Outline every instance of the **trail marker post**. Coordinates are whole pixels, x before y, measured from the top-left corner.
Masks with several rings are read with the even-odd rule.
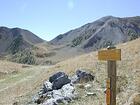
[[[106,89],[107,87],[106,94],[106,104],[109,105],[116,105],[116,62],[117,60],[121,60],[121,49],[116,49],[116,47],[110,47],[110,46],[106,49],[108,50],[104,50],[98,51],[98,59],[101,60],[107,61],[107,69],[108,77],[106,81]]]

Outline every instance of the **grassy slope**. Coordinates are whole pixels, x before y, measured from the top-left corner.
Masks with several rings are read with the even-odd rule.
[[[48,79],[48,77],[57,71],[61,70],[69,74],[70,75],[74,74],[75,70],[78,68],[85,68],[92,72],[94,72],[96,77],[96,82],[92,83],[93,87],[93,91],[96,91],[97,96],[95,97],[82,97],[78,100],[70,104],[75,105],[104,105],[105,103],[105,94],[102,92],[105,88],[105,80],[107,76],[106,66],[106,62],[98,61],[97,58],[97,52],[91,52],[93,53],[86,54],[69,59],[65,61],[59,63],[54,66],[50,67],[44,66],[38,66],[26,68],[20,68],[22,69],[20,73],[15,74],[0,80],[0,86],[4,86],[0,89],[0,105],[11,105],[8,103],[13,103],[19,96],[18,101],[19,101],[24,104],[30,100],[31,98],[32,93],[37,90],[44,80]],[[122,49],[122,61],[118,61],[117,64],[118,85],[117,91],[118,91],[117,97],[117,101],[118,105],[124,105],[129,99],[129,97],[138,92],[140,92],[140,44],[139,46],[140,39],[139,39],[132,41],[125,44],[121,44],[116,47]],[[84,96],[84,93],[81,92],[81,96]],[[78,91],[84,91],[82,90],[78,89],[80,90]]]
[[[117,79],[118,77],[117,86],[117,104],[120,105],[125,105],[123,104],[129,105],[130,102],[133,95],[134,94],[138,94],[136,93],[140,92],[140,44],[139,46],[140,39],[139,39],[126,43],[118,45],[117,44],[117,48],[121,48],[122,52],[122,60],[117,62]],[[103,91],[105,88],[105,81],[107,77],[106,62],[100,61],[97,60],[97,52],[94,52],[87,54],[77,57],[69,59],[60,63],[56,65],[54,69],[57,70],[57,69],[59,70],[64,69],[64,71],[70,73],[68,74],[73,74],[77,68],[85,68],[90,70],[88,71],[94,72],[96,76],[96,80],[99,82],[93,83],[94,87],[93,86],[94,90],[92,91],[98,91],[96,94],[97,94],[97,97],[82,98],[81,101],[77,101],[72,104],[75,105],[86,105],[84,104],[93,105],[101,105],[105,103],[105,95],[103,92]],[[82,93],[81,96],[83,95]],[[101,90],[99,91],[97,90]],[[128,100],[128,104],[127,102]]]
[[[6,74],[0,76],[3,77],[0,80],[0,105],[11,105],[16,99],[16,98],[21,96],[27,93],[32,91],[33,90],[38,86],[40,82],[37,81],[42,81],[41,78],[43,73],[44,75],[44,70],[46,73],[47,67],[42,66],[40,67],[41,66],[35,67],[34,66],[22,65],[5,61],[1,61],[0,66],[1,64],[0,68],[2,69],[0,69],[1,73],[3,73],[4,69],[9,71],[6,72]],[[9,66],[10,64],[10,68]]]

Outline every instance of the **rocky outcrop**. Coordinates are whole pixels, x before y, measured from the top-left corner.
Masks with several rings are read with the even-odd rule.
[[[57,104],[61,103],[67,104],[68,103],[75,98],[75,92],[74,94],[75,90],[75,89],[73,85],[71,84],[68,84],[64,85],[61,89],[57,90],[54,90],[51,92],[50,99],[49,99],[42,104],[45,105],[59,105]]]
[[[33,99],[35,103],[40,104],[42,103],[44,105],[58,105],[60,103],[66,104],[70,102],[76,98],[77,94],[75,90],[76,90],[74,83],[79,83],[82,79],[82,82],[87,82],[93,80],[94,80],[94,76],[91,74],[82,70],[77,70],[75,75],[72,77],[68,77],[68,75],[63,72],[58,72],[51,76],[50,76],[49,80],[44,82],[43,86],[38,93],[34,98],[35,99]],[[85,86],[85,88],[87,88],[90,86]]]

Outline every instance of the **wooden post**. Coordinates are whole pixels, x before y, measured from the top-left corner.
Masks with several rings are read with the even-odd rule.
[[[114,60],[109,60],[107,61],[108,67],[108,78],[110,78],[110,105],[116,105],[116,61]],[[117,48],[115,47],[108,47],[108,50],[115,49]]]
[[[106,60],[107,62],[107,66],[108,64],[107,69],[107,75],[108,73],[107,84],[106,99],[106,104],[109,105],[116,105],[116,62],[117,60],[121,60],[121,49],[116,49],[116,47],[108,47],[107,50],[102,50],[98,52],[98,59],[101,60]]]
[[[116,61],[108,61],[108,78],[110,78],[110,105],[116,105]]]

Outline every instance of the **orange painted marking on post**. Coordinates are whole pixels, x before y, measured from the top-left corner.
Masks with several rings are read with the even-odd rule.
[[[110,105],[110,91],[109,87],[106,91],[106,104],[109,105]]]
[[[110,78],[108,78],[106,82],[106,86],[107,90],[106,91],[106,104],[109,105],[110,105],[110,97],[111,99],[110,94]]]
[[[108,50],[104,50],[98,51],[98,59],[101,60],[111,60],[116,61],[117,60],[121,60],[121,49],[112,49]]]

